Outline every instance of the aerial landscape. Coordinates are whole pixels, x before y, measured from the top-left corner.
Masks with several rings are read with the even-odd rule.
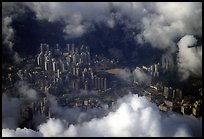
[[[202,137],[202,2],[2,2],[2,137]]]

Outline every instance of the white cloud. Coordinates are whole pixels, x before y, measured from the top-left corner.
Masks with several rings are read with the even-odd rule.
[[[102,22],[107,24],[106,25],[112,28],[114,25],[110,15],[109,16],[110,8],[109,3],[100,2],[95,3],[95,2],[90,3],[86,3],[80,2],[81,3],[70,2],[66,3],[62,2],[58,3],[58,2],[35,2],[31,3],[25,3],[28,7],[36,13],[36,15],[37,19],[42,20],[46,20],[50,22],[54,22],[58,21],[66,23],[65,24],[63,31],[67,36],[64,37],[67,38],[73,38],[80,37],[85,34],[87,33],[91,26],[90,26],[93,22],[96,23]]]
[[[186,79],[191,75],[195,76],[202,77],[202,47],[191,47],[194,46],[197,44],[197,40],[194,36],[190,35],[187,35],[182,38],[181,39],[178,43],[179,51],[177,59],[178,61],[179,72],[182,74],[182,78],[185,79]]]
[[[160,48],[164,49],[169,48],[173,49],[175,52],[176,48],[176,45],[175,40],[180,37],[181,37],[186,34],[192,34],[202,36],[202,31],[201,33],[202,25],[202,8],[201,3],[191,3],[187,2],[185,3],[181,3],[177,2],[177,3],[172,2],[166,3],[159,2],[153,4],[153,12],[148,14],[148,15],[143,17],[141,21],[142,21],[142,28],[141,33],[137,35],[137,38],[140,43],[141,41],[142,37],[144,42],[149,42],[154,47]]]
[[[120,71],[117,75],[119,78],[125,81],[129,82],[133,81],[133,77],[132,72],[128,69],[127,68],[120,70]]]
[[[151,76],[146,73],[141,69],[139,67],[135,67],[137,68],[135,69],[131,72],[130,70],[126,68],[121,70],[120,71],[117,75],[119,78],[125,81],[130,83],[133,82],[133,81],[138,83],[139,84],[150,84],[151,82]]]
[[[13,13],[18,14],[21,5],[27,6],[34,11],[38,20],[46,20],[49,22],[54,22],[63,21],[65,25],[63,30],[67,38],[79,37],[86,34],[94,24],[104,23],[112,29],[117,21],[124,23],[127,28],[140,30],[139,34],[135,36],[139,43],[149,42],[154,47],[167,50],[173,52],[177,49],[176,44],[176,40],[183,37],[178,43],[179,49],[178,60],[179,70],[185,79],[191,75],[202,76],[202,47],[198,48],[186,48],[189,46],[196,45],[197,41],[195,37],[191,36],[182,37],[187,34],[197,35],[202,38],[202,3],[87,3],[58,3],[54,2],[46,3],[37,2],[35,3],[24,3],[20,4],[14,3],[3,3],[2,26],[3,43],[7,45],[10,50],[13,51],[13,44],[15,32],[11,25],[13,18]],[[130,95],[121,100],[118,107],[115,112],[111,112],[102,118],[94,119],[90,115],[94,113],[102,114],[96,110],[91,111],[86,114],[80,113],[80,110],[66,109],[60,108],[53,100],[52,107],[52,111],[57,114],[62,114],[61,118],[71,121],[77,120],[79,124],[66,127],[63,121],[56,119],[51,119],[46,123],[40,125],[40,131],[36,133],[28,129],[17,129],[16,131],[8,129],[2,129],[2,136],[36,136],[40,135],[47,136],[197,136],[201,136],[202,125],[198,121],[191,117],[173,115],[165,117],[161,115],[157,107],[144,98]],[[12,105],[2,98],[3,110],[2,118],[3,124],[3,128],[15,128],[15,117],[17,113],[18,102],[11,101]],[[149,83],[151,80],[145,73],[136,68],[131,74],[127,69],[118,76],[128,81],[132,78],[141,83]],[[36,99],[36,92],[27,86],[22,85],[19,89],[20,93],[31,99]],[[116,8],[117,13],[115,17],[111,16],[110,11],[110,7]],[[18,54],[14,52],[14,59],[18,59]],[[7,110],[13,110],[14,114],[8,113]],[[87,116],[89,120],[84,122]],[[25,13],[23,9],[21,13]]]
[[[23,13],[23,11],[21,8],[17,13],[16,11],[16,7],[17,7],[15,3],[2,3],[2,43],[9,49],[7,49],[10,55],[11,53],[12,57],[12,60],[13,58],[14,62],[18,63],[22,60],[18,53],[13,50],[14,42],[15,31],[11,25],[13,20],[13,18],[14,18],[19,14]]]
[[[2,18],[2,36],[4,37],[3,42],[3,43],[7,45],[10,51],[12,51],[13,47],[13,42],[12,42],[14,38],[14,31],[12,27],[10,26],[12,22],[12,18],[10,17],[4,17],[6,18]]]
[[[36,100],[37,98],[37,92],[33,89],[28,86],[27,82],[23,81],[18,81],[20,82],[17,82],[16,86],[18,89],[18,93],[23,96],[30,100]]]
[[[36,132],[30,129],[25,128],[23,129],[17,128],[16,130],[12,130],[7,128],[8,129],[2,129],[2,137],[42,137],[42,134],[38,132]]]
[[[139,97],[136,95],[129,94],[122,98],[117,101],[117,108],[113,111],[108,114],[108,115],[101,118],[95,118],[90,121],[84,122],[80,124],[72,125],[72,124],[68,126],[68,123],[65,121],[53,118],[49,119],[46,123],[44,123],[39,126],[39,130],[34,134],[45,136],[53,136],[57,137],[64,136],[104,136],[102,137],[111,136],[137,136],[135,137],[142,136],[148,136],[153,137],[157,136],[162,137],[184,136],[182,137],[191,136],[202,136],[202,122],[195,118],[191,116],[184,116],[173,114],[161,114],[161,113],[156,105],[150,102],[144,97]],[[3,136],[7,136],[11,135],[15,136],[19,130],[14,133],[14,130],[6,130],[2,129]]]
[[[84,25],[68,25],[64,28],[63,32],[67,34],[68,35],[64,38],[74,38],[79,37],[83,35],[87,32],[88,27]]]
[[[133,29],[133,30],[138,29],[141,31],[135,37],[139,43],[149,42],[152,46],[157,48],[164,49],[168,48],[173,49],[172,51],[176,50],[175,40],[182,36],[186,34],[191,34],[195,35],[202,36],[202,4],[198,2],[171,2],[167,3],[159,2],[152,3],[134,2],[128,2],[124,3],[118,2],[90,2],[92,3],[76,2],[34,2],[30,3],[25,3],[17,4],[19,3],[8,4],[4,4],[6,8],[3,10],[11,8],[16,10],[16,5],[23,5],[29,7],[33,11],[34,11],[38,20],[46,20],[50,22],[64,22],[65,26],[63,30],[67,35],[68,38],[80,37],[88,32],[92,24],[104,23],[111,28],[114,27],[116,22],[120,22],[126,25],[126,28]],[[117,13],[111,13],[114,8]]]
[[[139,83],[142,84],[150,84],[151,82],[151,76],[150,76],[143,71],[139,68],[137,67],[133,72],[134,81]]]

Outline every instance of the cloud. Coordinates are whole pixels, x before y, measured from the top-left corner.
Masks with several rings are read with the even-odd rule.
[[[117,76],[118,77],[123,80],[129,82],[133,81],[133,78],[132,73],[129,69],[125,68],[125,69],[120,70],[118,74],[116,74]]]
[[[122,70],[120,70],[120,71],[117,75],[119,78],[127,82],[131,82],[133,81],[138,83],[139,84],[150,84],[151,82],[151,76],[150,76],[141,69],[138,67],[137,68],[132,71],[132,72],[128,69],[127,68]]]
[[[6,128],[15,129],[17,126],[18,121],[19,117],[20,103],[19,99],[17,98],[9,98],[8,96],[4,95],[2,97],[2,128]]]
[[[30,129],[25,128],[23,129],[17,128],[16,130],[12,130],[7,128],[8,129],[2,129],[2,137],[42,137],[42,134],[38,132],[36,132]]]
[[[62,31],[66,34],[66,38],[71,38],[80,37],[87,33],[93,28],[94,24],[98,24],[102,23],[113,29],[114,25],[119,22],[125,25],[127,29],[133,30],[137,32],[136,36],[133,36],[138,43],[150,43],[154,47],[161,49],[171,49],[174,53],[176,50],[176,40],[184,35],[189,34],[197,35],[202,37],[202,4],[199,2],[171,2],[167,3],[159,2],[152,3],[134,2],[128,2],[124,3],[118,2],[94,2],[88,3],[80,2],[68,2],[70,3],[62,2],[61,3],[55,2],[35,2],[29,3],[26,2],[22,3],[13,3],[11,4],[3,3],[4,11],[13,11],[17,9],[16,7],[24,6],[27,7],[35,13],[36,19],[41,20],[45,20],[49,22],[63,22],[65,26]]]
[[[165,3],[160,2],[152,4],[153,13],[149,13],[145,16],[141,18],[141,33],[139,33],[136,37],[136,41],[137,39],[139,43],[143,43],[148,42],[154,47],[162,49],[171,49],[172,53],[176,51],[176,40],[186,34],[191,34],[195,35],[202,36],[202,31],[201,33],[202,25],[202,7],[201,3],[192,3],[188,2],[184,3],[178,3],[180,2],[174,3],[172,2],[166,3]]]
[[[180,39],[179,43],[178,41],[179,52],[177,58],[178,63],[179,71],[182,75],[182,79],[187,79],[190,75],[200,77],[202,77],[202,46],[193,47],[191,46],[195,46],[197,44],[197,40],[194,36],[190,35],[187,35]]]
[[[13,17],[11,17],[5,16],[7,17],[2,17],[2,42],[6,47],[8,51],[9,54],[12,55],[12,59],[13,59],[15,63],[19,63],[22,60],[18,53],[13,50],[14,42],[13,44],[14,40],[14,36],[15,32],[11,25],[13,19],[11,18]]]
[[[18,90],[18,93],[24,97],[29,100],[36,100],[37,98],[37,92],[33,89],[28,86],[27,82],[24,81],[20,81],[16,83],[16,86]]]
[[[20,117],[20,110],[21,104],[23,104],[26,100],[33,101],[37,100],[37,92],[33,89],[28,86],[27,82],[23,81],[20,81],[16,83],[15,86],[17,88],[17,92],[14,92],[18,95],[16,96],[20,95],[20,98],[4,95],[2,97],[2,127],[5,128],[15,129],[18,125],[18,121]]]
[[[14,59],[17,63],[19,57],[17,52],[13,52],[15,30],[12,28],[12,22],[16,17],[25,12],[24,6],[35,12],[36,20],[45,20],[49,22],[63,22],[64,26],[62,31],[66,34],[65,38],[74,38],[83,36],[94,28],[94,24],[104,24],[113,29],[117,22],[125,24],[126,28],[139,31],[139,35],[133,36],[138,43],[150,43],[153,47],[173,52],[177,50],[176,41],[182,37],[178,44],[179,53],[178,54],[178,60],[179,70],[182,74],[184,80],[191,75],[196,76],[202,76],[202,51],[202,47],[192,48],[187,47],[196,45],[197,41],[195,36],[202,37],[202,3],[111,3],[60,3],[52,2],[48,3],[40,2],[35,3],[2,3],[2,43],[6,45],[13,55]],[[2,98],[3,111],[2,116],[3,127],[2,132],[2,136],[202,136],[202,125],[198,120],[190,116],[166,115],[161,114],[155,104],[150,103],[143,97],[139,97],[135,95],[128,95],[118,101],[118,108],[108,113],[108,110],[89,109],[85,112],[80,109],[65,108],[58,106],[57,102],[54,98],[50,98],[51,108],[57,119],[49,119],[46,123],[42,123],[39,127],[39,131],[36,132],[26,128],[13,130],[17,126],[19,100],[12,98]],[[137,67],[132,73],[126,69],[119,73],[119,77],[127,81],[133,80],[141,83],[148,83],[152,80],[148,75]],[[36,92],[25,83],[20,82],[19,93],[31,100],[36,99]],[[94,118],[93,115],[99,115],[99,118]],[[113,9],[117,13],[111,14]],[[193,36],[185,35],[192,34]]]
[[[15,16],[22,14],[23,12],[22,8],[17,12],[16,13],[17,8],[15,7],[19,7],[14,3],[4,3],[6,2],[2,3],[2,42],[6,47],[8,51],[8,53],[12,56],[12,60],[13,59],[15,63],[18,63],[23,60],[22,59],[19,55],[18,53],[13,50],[14,42],[15,31],[11,25],[14,17],[15,18],[17,17]]]
[[[156,104],[150,102],[144,97],[140,97],[136,95],[129,94],[118,100],[116,105],[117,105],[116,109],[108,114],[108,115],[101,118],[93,118],[92,120],[84,122],[80,124],[69,124],[67,121],[53,118],[49,119],[46,123],[41,124],[36,132],[37,135],[47,136],[51,137],[56,136],[54,137],[65,136],[104,136],[102,137],[111,136],[137,136],[135,137],[142,136],[147,136],[154,137],[158,136],[161,137],[165,137],[184,136],[182,137],[191,136],[202,136],[202,122],[199,120],[191,116],[186,116],[178,115],[173,113],[165,114],[160,112]],[[8,136],[12,134],[14,136],[21,130],[4,130],[3,128],[2,133],[3,136]],[[22,131],[26,131],[24,128]],[[15,134],[12,132],[16,132]]]
[[[12,22],[12,18],[10,17],[6,17],[2,19],[2,35],[4,39],[3,38],[3,43],[8,45],[9,50],[11,51],[13,46],[13,43],[12,42],[14,38],[14,32],[13,27],[12,29],[10,25]]]
[[[147,74],[142,70],[138,67],[133,71],[134,81],[139,83],[140,84],[150,84],[151,82],[151,76],[150,76]]]
[[[151,82],[151,76],[146,73],[141,69],[139,67],[135,67],[137,68],[135,69],[131,72],[130,70],[126,68],[121,70],[120,71],[117,75],[116,73],[117,77],[118,77],[123,80],[130,83],[133,82],[133,81],[138,83],[139,84],[150,84]]]
[[[64,28],[63,32],[67,34],[68,35],[64,38],[75,38],[79,37],[83,35],[87,32],[88,26],[84,25],[68,25]]]
[[[31,3],[23,3],[27,6],[33,11],[34,11],[38,20],[46,20],[49,22],[57,22],[59,21],[64,23],[65,25],[64,29],[62,31],[66,34],[65,38],[75,38],[83,36],[85,34],[90,31],[90,28],[92,31],[92,23],[103,23],[109,27],[112,28],[114,27],[114,23],[113,18],[109,15],[110,11],[110,5],[111,4],[102,2],[98,3],[93,2],[91,3],[82,3],[84,2],[77,3],[73,2],[69,3],[63,3],[65,2],[60,3],[56,2],[35,2]]]

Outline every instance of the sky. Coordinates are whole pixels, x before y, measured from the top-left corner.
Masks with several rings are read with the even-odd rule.
[[[170,58],[176,53],[176,63],[178,66],[179,75],[183,81],[191,76],[202,77],[202,45],[199,40],[202,40],[202,2],[154,2],[150,3],[136,2],[93,2],[89,3],[79,2],[11,2],[2,2],[2,37],[3,51],[9,53],[13,62],[18,63],[22,61],[22,58],[15,48],[16,38],[18,33],[13,25],[14,21],[24,17],[29,12],[33,12],[34,15],[33,20],[40,23],[44,22],[52,24],[60,24],[59,32],[63,33],[61,37],[65,40],[80,38],[94,32],[98,26],[102,25],[112,30],[120,24],[123,24],[123,30],[131,30],[131,35],[128,34],[135,43],[145,47],[147,43],[153,48],[164,51]],[[10,98],[7,96],[2,96],[2,105],[3,110],[2,119],[2,136],[94,136],[202,136],[202,126],[200,121],[190,116],[180,116],[173,113],[162,114],[156,105],[148,101],[143,97],[139,97],[136,95],[130,94],[118,100],[114,110],[111,110],[105,107],[103,110],[90,110],[81,114],[81,110],[72,110],[68,108],[63,108],[57,105],[52,96],[47,97],[51,100],[52,107],[55,112],[60,114],[64,117],[52,118],[39,124],[37,132],[27,128],[21,129],[16,126],[16,122],[19,117],[19,107],[22,102],[28,100],[38,100],[37,91],[29,87],[28,82],[20,82],[16,84],[17,88],[17,93],[21,94],[21,98]],[[127,69],[122,70],[118,76],[125,81],[130,81],[133,79],[143,83],[149,83],[152,79],[137,68],[132,72]],[[70,119],[65,117],[74,118],[80,122],[74,125],[69,125]],[[99,118],[92,118],[92,112],[102,116]],[[74,115],[66,116],[71,112],[75,111]],[[117,51],[117,46],[111,50],[113,52]],[[28,27],[31,32],[36,28]],[[122,56],[119,51],[115,55]],[[66,113],[62,114],[63,110]]]

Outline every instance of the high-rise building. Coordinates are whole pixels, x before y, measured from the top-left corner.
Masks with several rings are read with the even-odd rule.
[[[80,84],[80,80],[77,79],[76,82],[76,90],[79,90],[81,85]]]
[[[180,89],[176,89],[176,96],[178,99],[182,99],[182,91]]]
[[[97,77],[95,77],[94,80],[94,88],[97,89],[98,89],[97,81],[98,81]]]
[[[104,78],[104,84],[103,82],[104,90],[108,89],[107,88],[107,80],[108,79]]]
[[[78,53],[78,48],[75,48],[75,53]]]
[[[43,54],[44,53],[40,52],[37,57],[37,65],[44,67],[42,66],[44,66],[44,59]]]
[[[70,50],[70,44],[67,44],[67,52],[71,51]]]
[[[172,87],[169,87],[169,98],[172,98],[173,96],[173,91]]]
[[[176,95],[176,91],[174,90],[173,89],[172,98],[175,99]]]
[[[49,44],[47,44],[46,47],[47,48],[46,50],[48,53],[49,49]]]
[[[66,64],[62,63],[62,71],[65,71],[65,65]]]
[[[76,76],[79,76],[79,68],[77,66],[76,71]]]
[[[87,58],[88,56],[87,60],[89,61],[86,62],[91,63],[91,61],[90,52],[87,52]]]
[[[72,44],[72,53],[76,52],[75,51],[74,44]]]
[[[151,65],[150,70],[151,68],[151,72],[154,72],[154,65]]]
[[[80,55],[81,59],[81,63],[84,63],[84,53],[82,51]]]
[[[158,64],[156,64],[154,65],[155,69],[155,72],[158,72]]]
[[[51,71],[53,67],[52,66],[52,62],[50,60],[46,60],[45,63],[45,70],[47,71]]]
[[[41,58],[39,54],[37,57],[37,65],[38,65],[42,64],[41,63],[40,64],[41,60],[40,58]]]
[[[97,78],[97,89],[101,89],[101,83],[99,82],[101,82],[100,78]]]
[[[57,69],[57,78],[60,78],[60,71],[61,70]]]
[[[88,90],[88,81],[86,80],[84,84],[84,89],[87,90]]]
[[[45,61],[45,65],[44,63],[45,67],[46,72],[48,69],[48,61]]]
[[[169,97],[169,88],[168,87],[164,87],[164,95],[167,100]]]
[[[73,63],[76,64],[77,62],[76,54],[73,54]]]
[[[104,78],[101,78],[101,85],[100,85],[102,90],[104,90]]]
[[[73,72],[74,77],[76,74],[76,68],[74,67],[72,68]]]
[[[54,60],[52,64],[53,68],[52,66],[53,71],[56,71],[57,69],[57,65],[55,61]]]

